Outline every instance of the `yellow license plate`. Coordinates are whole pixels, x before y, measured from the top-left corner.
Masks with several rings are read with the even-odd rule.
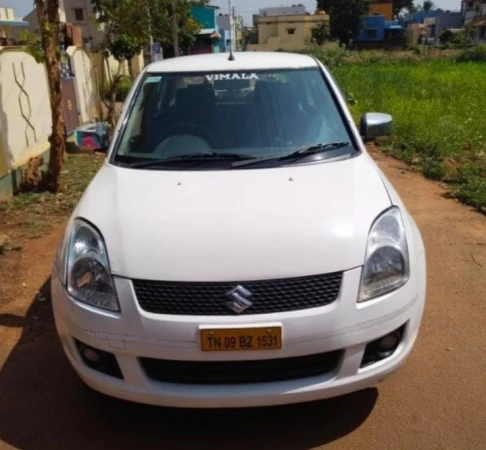
[[[251,328],[229,329],[204,329],[200,331],[201,349],[206,352],[215,351],[238,351],[261,350],[277,350],[282,348],[282,332],[281,327],[267,327],[263,328]]]

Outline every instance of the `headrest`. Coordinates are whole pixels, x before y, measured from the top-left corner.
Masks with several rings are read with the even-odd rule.
[[[216,98],[213,88],[202,85],[192,85],[187,88],[182,88],[177,91],[176,106],[188,113],[204,110],[211,109],[216,106]]]
[[[257,101],[263,101],[265,102],[269,101],[280,104],[283,103],[287,103],[298,104],[298,101],[291,88],[288,83],[284,83],[280,81],[258,81],[255,86],[255,90],[254,94]]]

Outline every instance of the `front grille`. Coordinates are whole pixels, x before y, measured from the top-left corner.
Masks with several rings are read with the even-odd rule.
[[[341,286],[343,273],[330,274],[264,281],[236,282],[232,283],[210,282],[179,282],[132,280],[136,296],[141,308],[146,311],[157,314],[179,315],[214,316],[236,315],[226,304],[230,300],[226,294],[239,285],[252,293],[251,298],[252,306],[239,314],[244,315],[253,315],[310,309],[327,305],[335,301],[338,297]]]
[[[341,356],[341,350],[327,353],[298,357],[278,359],[247,361],[201,362],[192,362],[141,358],[140,363],[147,376],[153,380],[161,382],[184,384],[206,385],[225,384],[242,384],[272,382],[290,380],[323,375],[331,373],[337,369]]]

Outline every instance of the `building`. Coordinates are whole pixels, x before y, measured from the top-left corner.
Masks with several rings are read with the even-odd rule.
[[[93,19],[95,15],[91,0],[60,0],[60,5],[59,14],[61,23],[69,23],[81,30],[83,43],[87,49],[94,48],[100,45],[104,39],[104,33],[98,29],[97,25]],[[29,22],[31,31],[35,32],[39,32],[39,27],[36,10],[35,9],[23,19]]]
[[[248,45],[248,51],[273,51],[277,50],[292,51],[297,51],[303,49],[312,42],[313,37],[312,30],[323,24],[329,25],[329,14],[321,13],[323,14],[306,15],[260,16],[257,21],[258,44],[252,44]]]
[[[377,42],[389,40],[401,37],[404,33],[404,30],[398,21],[388,21],[384,15],[375,15],[363,17],[363,26],[360,35],[355,41],[360,42]]]
[[[258,19],[261,17],[266,17],[289,16],[304,15],[308,14],[304,5],[300,4],[299,5],[275,7],[264,8],[260,9],[258,14],[253,14],[253,27],[256,29],[258,25]]]
[[[287,7],[274,7],[264,8],[259,10],[259,16],[262,17],[291,16],[302,15],[306,15],[307,13],[305,6],[301,4]]]
[[[387,20],[384,15],[363,16],[363,26],[360,34],[353,42],[353,48],[360,50],[361,49],[379,49],[383,48],[390,49],[400,49],[405,47],[406,43],[406,30],[401,26],[397,20]]]
[[[61,4],[65,12],[66,17],[65,21],[74,25],[82,30],[82,37],[84,44],[87,48],[94,48],[102,44],[104,37],[104,33],[98,29],[97,25],[94,21],[95,14],[91,0],[61,0]]]
[[[464,25],[472,27],[475,29],[474,41],[479,42],[486,42],[486,2],[479,0],[462,0],[462,7],[461,11],[464,22]]]
[[[201,29],[195,43],[191,49],[189,49],[189,54],[214,53],[219,53],[220,49],[220,41],[222,37],[218,29],[217,12],[220,7],[209,5],[199,5],[197,6],[192,6],[191,11],[193,18],[201,25]]]
[[[373,0],[370,10],[368,14],[370,16],[384,16],[385,20],[393,20],[393,4],[391,0]]]
[[[221,36],[220,45],[220,51],[225,52],[229,51],[232,43],[232,51],[238,51],[242,50],[243,42],[242,27],[243,29],[243,18],[240,16],[224,14],[219,14],[217,21],[218,29]]]
[[[426,38],[430,43],[437,43],[442,32],[447,29],[455,30],[461,28],[464,23],[463,13],[459,11],[446,11],[439,9],[426,12],[416,12],[403,17],[401,21],[402,26],[410,30],[411,34],[411,40],[412,45],[416,45],[422,38]]]
[[[0,47],[3,46],[14,45],[19,38],[22,32],[23,31],[27,30],[29,26],[29,22],[16,17],[15,17],[13,8],[0,7]]]

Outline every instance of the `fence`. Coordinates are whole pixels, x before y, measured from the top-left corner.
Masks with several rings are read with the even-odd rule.
[[[49,148],[48,138],[51,132],[52,125],[49,92],[46,71],[44,65],[38,63],[27,53],[18,48],[0,48],[0,197],[11,195],[19,178],[19,171],[31,158],[43,155]],[[74,108],[80,124],[97,119],[98,115],[96,88],[90,57],[83,49],[69,48],[68,53],[71,57],[75,96],[64,103],[70,108]]]

